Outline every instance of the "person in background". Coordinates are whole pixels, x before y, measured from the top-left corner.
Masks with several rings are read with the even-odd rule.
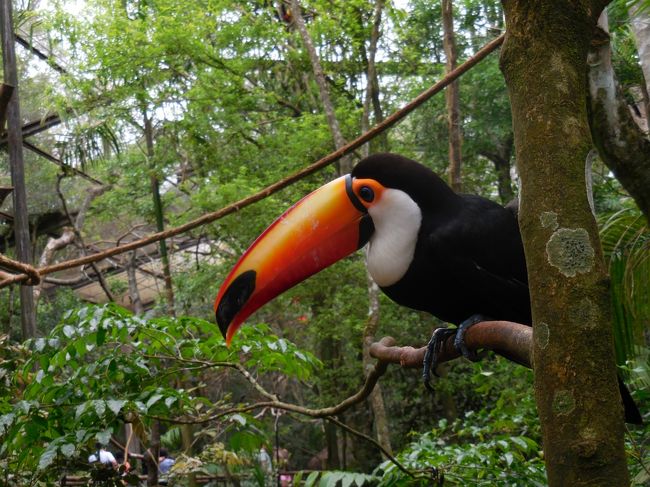
[[[159,472],[162,474],[168,474],[172,466],[174,465],[175,461],[173,458],[169,457],[168,451],[164,448],[161,448],[159,452]]]
[[[92,454],[88,457],[88,462],[91,463],[99,462],[103,464],[109,464],[113,466],[113,468],[117,468],[118,464],[115,458],[111,452],[106,450],[98,441],[95,445],[96,452]]]
[[[271,457],[267,451],[265,446],[262,446],[258,454],[258,461],[262,470],[266,474],[271,474],[273,467]]]

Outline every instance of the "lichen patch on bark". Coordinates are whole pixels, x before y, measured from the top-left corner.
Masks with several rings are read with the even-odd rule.
[[[557,213],[549,211],[546,211],[541,213],[540,217],[540,221],[543,228],[549,228],[552,230],[556,230],[559,226],[557,217]]]
[[[583,228],[559,228],[552,235],[548,241],[546,247],[547,258],[549,263],[555,267],[564,275],[568,277],[573,277],[580,273],[587,273],[593,268],[595,252],[591,244],[588,232]]]

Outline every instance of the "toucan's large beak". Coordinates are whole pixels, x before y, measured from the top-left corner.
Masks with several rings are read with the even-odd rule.
[[[371,220],[364,207],[352,191],[352,178],[348,175],[337,179],[323,186],[301,200],[282,215],[260,235],[238,261],[219,290],[214,306],[218,325],[228,345],[243,322],[256,310],[281,293],[360,248],[367,242],[373,229]]]

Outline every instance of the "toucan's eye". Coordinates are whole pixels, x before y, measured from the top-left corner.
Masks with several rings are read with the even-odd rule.
[[[374,199],[374,192],[371,187],[366,186],[362,186],[359,191],[359,195],[364,201],[368,202],[372,202]]]

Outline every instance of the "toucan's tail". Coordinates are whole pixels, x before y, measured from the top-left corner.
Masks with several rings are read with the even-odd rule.
[[[632,424],[643,424],[643,420],[641,414],[630,393],[623,381],[622,381],[620,377],[618,379],[619,388],[621,397],[623,402],[625,414],[625,422]]]

